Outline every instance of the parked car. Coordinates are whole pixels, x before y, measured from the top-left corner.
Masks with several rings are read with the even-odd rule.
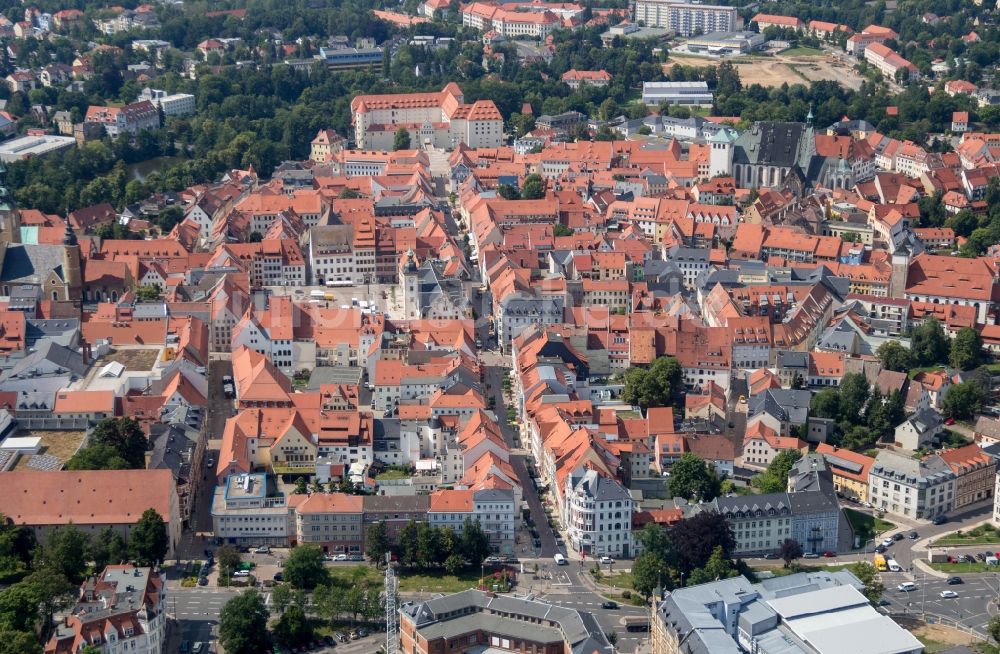
[[[919,538],[919,534],[915,531],[911,531],[909,534],[909,538],[912,540],[915,540]]]
[[[883,598],[879,600],[878,605],[881,606],[888,606],[892,603],[888,600]]]
[[[202,576],[198,578],[197,584],[200,586],[205,586],[208,584],[208,580],[206,576]]]
[[[880,544],[874,548],[874,552],[881,554],[886,553],[887,549],[884,545]]]
[[[942,515],[938,515],[932,520],[932,524],[936,525],[940,525],[945,524],[948,520],[947,516]]]
[[[337,641],[341,642],[342,643],[348,642],[349,638],[343,633],[341,632],[336,632],[333,634]]]
[[[278,572],[274,574],[273,579],[274,581],[279,582],[283,582],[283,574],[282,572]]]
[[[803,558],[808,559],[815,559],[820,558],[820,555],[816,553],[812,552],[808,552],[803,555]]]
[[[985,553],[979,552],[974,555],[977,560],[980,561],[985,561],[986,557]]]
[[[336,642],[332,636],[328,635],[326,635],[322,639],[326,646],[333,647],[335,647],[336,643]]]
[[[944,422],[944,424],[948,426],[952,425],[956,422],[954,418],[948,417]]]
[[[952,576],[948,578],[946,583],[949,585],[958,585],[963,584],[962,578],[957,576]]]
[[[895,541],[892,537],[888,537],[883,540],[881,544],[882,546],[887,548],[893,545]]]
[[[613,610],[617,610],[619,607],[617,603],[612,601],[606,601],[601,604],[601,609]]]
[[[361,637],[360,636],[357,630],[354,630],[350,632],[349,636],[350,640],[357,640]]]
[[[349,557],[345,554],[338,554],[333,557],[333,561],[347,561]]]
[[[262,547],[257,547],[254,551],[256,553],[269,554],[271,549],[267,546],[260,546]]]
[[[364,561],[364,556],[357,554],[353,555],[348,556],[349,561],[356,562],[360,562]]]
[[[248,570],[236,570],[238,571],[234,572],[233,576],[238,577],[249,577],[250,575],[250,571]]]
[[[894,541],[900,541],[904,539],[904,535],[901,533],[897,533],[892,536]]]
[[[953,599],[958,597],[958,593],[954,591],[950,590],[944,590],[939,593],[939,597],[946,599]]]
[[[837,554],[832,551],[827,551],[823,552],[822,556],[826,558],[832,558],[836,556],[836,555]]]
[[[358,628],[357,631],[359,638],[363,638],[368,636],[368,631],[364,628]]]
[[[603,564],[613,564],[615,561],[612,557],[608,556],[604,556],[600,557],[600,563]]]
[[[769,560],[775,560],[779,558],[778,554],[777,554],[773,552],[768,552],[770,553],[765,554],[764,559]]]

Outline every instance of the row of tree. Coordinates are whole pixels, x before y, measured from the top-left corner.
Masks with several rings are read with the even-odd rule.
[[[911,344],[909,349],[896,340],[885,341],[875,352],[884,369],[908,373],[912,368],[940,365],[947,365],[960,370],[973,370],[985,362],[982,337],[976,329],[967,327],[959,329],[953,340],[949,340],[940,321],[932,318],[925,321],[911,331],[910,338]]]
[[[149,566],[162,562],[169,547],[169,538],[163,518],[154,509],[147,509],[132,530],[130,543],[109,527],[91,537],[73,524],[54,529],[44,544],[36,542],[33,532],[0,516],[0,578],[6,584],[0,592],[0,654],[38,654],[52,629],[52,617],[56,612],[72,605],[79,585],[87,575],[99,572],[107,565],[130,561]]]

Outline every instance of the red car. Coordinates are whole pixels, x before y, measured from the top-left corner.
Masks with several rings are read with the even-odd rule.
[[[944,421],[944,424],[949,426],[955,424],[955,422],[956,422],[954,418],[949,418]]]
[[[827,551],[823,552],[822,556],[826,558],[832,558],[836,556],[835,552],[830,551]]]

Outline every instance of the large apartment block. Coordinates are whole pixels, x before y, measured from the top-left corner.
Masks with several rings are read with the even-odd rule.
[[[449,149],[461,144],[474,148],[499,148],[503,134],[503,119],[493,100],[480,100],[470,104],[465,104],[463,93],[456,83],[449,83],[442,91],[434,93],[363,95],[355,97],[351,104],[356,143],[359,148],[378,150],[392,150],[396,132],[401,128],[409,131],[411,148],[433,147]]]
[[[705,5],[665,0],[636,0],[634,21],[644,21],[645,26],[663,28],[676,31],[680,36],[690,36],[698,32],[705,34],[713,32],[729,32],[737,30],[737,8],[713,5]]]

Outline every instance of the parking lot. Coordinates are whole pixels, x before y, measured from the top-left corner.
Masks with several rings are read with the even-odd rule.
[[[399,319],[403,314],[403,297],[398,285],[390,284],[368,284],[349,287],[302,286],[282,287],[268,287],[269,292],[277,296],[290,296],[297,300],[311,301],[328,308],[359,305],[363,301],[368,302],[376,312],[382,312]]]

